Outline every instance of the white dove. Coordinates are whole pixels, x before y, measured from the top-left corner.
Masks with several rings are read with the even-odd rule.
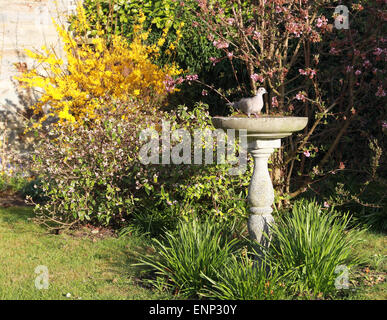
[[[245,113],[250,118],[250,114],[254,114],[257,118],[257,114],[259,114],[264,105],[263,100],[263,94],[267,93],[266,89],[262,87],[260,87],[257,92],[257,93],[254,97],[248,98],[243,98],[236,102],[228,103],[226,104],[232,106],[235,108],[240,110]]]

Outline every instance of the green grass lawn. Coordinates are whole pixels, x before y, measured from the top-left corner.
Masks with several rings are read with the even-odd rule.
[[[350,280],[358,289],[356,293],[350,298],[373,300],[386,300],[387,298],[387,235],[369,231],[364,235],[362,243],[358,247],[356,252],[363,260],[362,265],[355,269],[350,276]]]
[[[28,220],[32,215],[32,208],[0,208],[0,299],[158,299],[167,299],[172,298],[140,286],[136,284],[136,270],[130,267],[133,248],[141,245],[141,239],[128,237],[122,238],[111,237],[95,240],[91,237],[76,237],[72,235],[64,234],[56,235],[47,233],[45,229]],[[49,273],[49,289],[35,289],[35,278],[39,276],[35,272],[35,268],[40,265],[47,266]]]
[[[137,279],[139,271],[130,266],[134,261],[134,254],[146,246],[146,239],[136,236],[119,238],[111,236],[100,238],[92,234],[80,236],[72,234],[64,234],[54,235],[29,220],[32,216],[32,208],[22,207],[0,209],[0,299],[174,299],[172,295],[164,294],[139,285]],[[356,251],[363,259],[363,264],[350,273],[350,283],[356,286],[356,290],[344,299],[387,299],[387,287],[385,278],[387,273],[387,239],[385,235],[369,231],[363,235],[363,242]],[[47,266],[49,274],[49,288],[38,290],[35,286],[35,278],[39,276],[34,271],[38,265]]]

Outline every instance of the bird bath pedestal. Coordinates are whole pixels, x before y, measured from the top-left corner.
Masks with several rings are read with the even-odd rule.
[[[248,198],[251,214],[248,221],[248,228],[250,237],[262,245],[267,248],[269,244],[268,238],[264,236],[265,232],[270,237],[269,226],[274,223],[274,219],[272,215],[272,205],[274,201],[274,192],[272,183],[268,169],[268,160],[275,148],[281,147],[281,138],[289,136],[294,132],[301,130],[307,125],[308,118],[304,117],[277,117],[263,116],[258,118],[213,117],[213,123],[216,128],[241,130],[242,129],[247,131],[248,150],[254,159],[254,169],[248,191]],[[255,249],[260,253],[260,245]]]

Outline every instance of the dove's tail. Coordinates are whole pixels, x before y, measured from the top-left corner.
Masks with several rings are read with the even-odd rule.
[[[229,106],[230,106],[234,108],[238,109],[238,103],[232,102],[225,104]]]

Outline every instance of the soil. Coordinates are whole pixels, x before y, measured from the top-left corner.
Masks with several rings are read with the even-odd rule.
[[[113,229],[109,228],[101,227],[97,227],[87,224],[88,225],[81,226],[75,229],[71,230],[67,230],[64,232],[68,235],[75,237],[85,238],[89,238],[95,241],[98,239],[102,239],[108,237],[116,237],[117,235],[116,233]]]
[[[24,199],[20,194],[8,191],[4,191],[0,192],[0,208],[2,207],[4,208],[18,206],[27,206]]]

